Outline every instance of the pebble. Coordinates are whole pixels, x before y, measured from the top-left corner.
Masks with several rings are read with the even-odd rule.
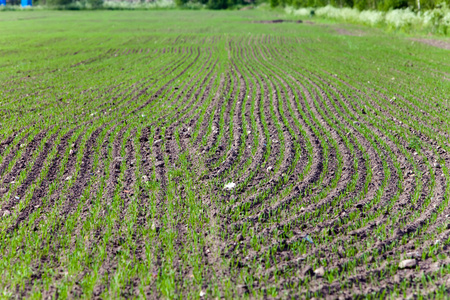
[[[234,182],[230,182],[228,183],[224,186],[225,191],[226,190],[233,190],[231,189],[235,188],[236,184]]]
[[[314,270],[315,275],[319,277],[323,277],[325,273],[325,271],[324,267],[319,267],[318,269]]]
[[[410,252],[406,253],[406,256],[409,257],[416,257],[416,258],[420,257],[420,253],[416,251],[412,251],[414,252]]]
[[[267,168],[267,172],[270,172],[273,168],[274,167],[270,166]]]
[[[3,217],[6,217],[12,214],[11,213],[9,210],[5,210],[3,213]]]
[[[400,269],[408,268],[412,268],[416,266],[417,263],[415,259],[408,259],[401,261],[398,265]]]

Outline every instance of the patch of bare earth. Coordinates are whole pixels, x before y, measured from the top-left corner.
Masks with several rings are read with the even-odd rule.
[[[439,40],[431,39],[416,38],[411,40],[426,44],[431,46],[436,47],[443,49],[450,50],[450,40],[448,41]]]

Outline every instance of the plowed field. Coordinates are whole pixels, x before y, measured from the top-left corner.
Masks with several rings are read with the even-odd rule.
[[[73,12],[0,12],[0,292],[4,297],[25,298],[285,298],[446,297],[450,290],[450,210],[449,201],[450,129],[450,52],[403,37],[366,28],[319,22],[281,22],[276,14],[259,11],[233,11]]]

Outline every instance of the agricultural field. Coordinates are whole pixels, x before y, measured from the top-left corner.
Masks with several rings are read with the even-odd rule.
[[[371,298],[446,297],[450,291],[450,139],[450,51],[419,42],[425,38],[318,20],[274,22],[284,16],[262,11],[42,11],[0,12],[0,298],[190,298],[195,299],[236,298]]]

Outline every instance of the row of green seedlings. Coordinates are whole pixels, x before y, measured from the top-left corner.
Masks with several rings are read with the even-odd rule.
[[[101,178],[96,182],[100,181],[100,186],[97,190],[96,197],[92,200],[93,204],[92,214],[85,220],[83,225],[76,226],[84,229],[78,236],[77,245],[79,245],[80,252],[77,258],[78,260],[82,261],[86,260],[86,265],[92,265],[91,259],[92,260],[97,263],[94,269],[94,274],[86,274],[83,278],[82,284],[83,290],[87,295],[91,294],[94,287],[98,280],[105,283],[105,285],[109,282],[107,276],[103,274],[98,274],[99,266],[100,268],[102,262],[105,260],[106,252],[113,235],[112,228],[117,221],[114,224],[113,220],[107,218],[103,219],[105,224],[100,224],[94,220],[98,220],[98,215],[106,203],[99,201],[102,197],[106,183],[107,178],[109,178],[109,169],[106,167],[113,158],[112,155],[112,149],[108,148],[108,159],[105,163],[105,167],[107,176]],[[106,232],[103,236],[103,243],[101,248],[99,245],[98,249],[100,254],[96,262],[96,257],[84,251],[88,250],[83,248],[83,245],[90,236],[89,230],[94,226],[97,231],[106,228]],[[123,201],[118,194],[121,190],[121,186],[125,165],[125,161],[122,161],[121,170],[121,175],[119,175],[119,184],[115,187],[115,191],[112,205],[120,206],[124,205]],[[122,125],[115,128],[110,135],[109,146],[113,143],[116,136],[126,128]],[[124,155],[124,141],[128,140],[130,135],[130,131],[128,128],[122,140],[121,154]],[[94,168],[97,168],[98,162],[98,153],[100,150],[100,141],[104,140],[100,137],[99,142],[96,150],[97,154],[94,159]],[[117,293],[117,288],[112,291],[108,290],[104,293]],[[64,286],[66,292],[70,291],[70,286]],[[108,213],[113,214],[113,212],[108,209]],[[106,135],[106,128],[102,135]],[[115,212],[119,212],[121,210],[117,208]],[[126,222],[130,227],[131,222]],[[79,212],[84,208],[79,208],[78,212]],[[76,216],[73,220],[77,220]]]
[[[243,100],[241,113],[242,127],[243,133],[241,136],[240,146],[238,150],[238,155],[234,161],[233,164],[224,176],[225,177],[243,178],[244,174],[248,171],[248,167],[253,163],[253,157],[257,152],[259,145],[259,141],[258,136],[259,134],[256,120],[255,111],[256,96],[257,92],[252,81],[246,76],[245,69],[238,67],[243,66],[242,61],[244,59],[241,55],[243,50],[235,44],[233,48],[233,66],[238,72],[237,74],[241,82],[241,89],[246,90],[243,96]],[[244,188],[247,184],[251,177],[245,176],[243,182],[240,183],[240,189]],[[249,148],[251,153],[244,161],[241,158]],[[246,118],[247,106],[250,106],[250,115]],[[251,141],[249,140],[250,136],[253,137]],[[248,121],[250,118],[250,124]]]
[[[431,175],[432,179],[431,188],[432,190],[434,186],[434,174]],[[409,153],[405,153],[409,160],[412,160],[411,155]],[[426,161],[428,165],[427,167],[429,168],[429,163]],[[403,137],[404,137],[405,140],[406,138],[407,137],[402,136]],[[415,164],[413,160],[412,162],[414,164]],[[416,196],[417,194],[417,189],[416,191]],[[414,202],[415,204],[415,201]]]
[[[215,157],[219,147],[223,140],[226,141],[227,146],[223,151],[227,153],[231,144],[233,133],[233,125],[231,121],[228,127],[228,133],[230,138],[226,137],[225,115],[228,111],[228,116],[233,116],[236,106],[237,98],[236,96],[238,89],[235,76],[229,76],[230,82],[226,93],[223,97],[223,102],[219,114],[219,128],[217,128],[218,132],[217,137],[215,142],[209,150],[206,156],[211,158],[215,158],[213,163],[211,163],[210,168],[215,168],[219,167],[221,163],[225,160],[225,156],[219,157]],[[232,73],[232,67],[230,64],[229,68]]]
[[[234,190],[239,191],[243,191],[248,184],[260,170],[265,168],[266,163],[271,153],[271,143],[269,130],[266,121],[264,110],[264,101],[260,101],[264,98],[265,100],[265,94],[262,86],[259,81],[255,84],[252,79],[253,86],[256,86],[255,91],[256,94],[259,87],[259,91],[260,99],[255,99],[258,103],[259,108],[258,117],[262,125],[263,129],[264,138],[263,139],[264,146],[263,147],[264,154],[263,155],[263,163],[255,166],[255,167]],[[252,194],[257,190],[257,185],[251,189],[247,190],[244,198]],[[233,199],[229,202],[229,206],[235,204],[237,199]],[[251,151],[256,151],[255,143]],[[253,78],[251,72],[248,78]],[[249,70],[248,65],[246,70]],[[259,147],[259,141],[258,144]]]
[[[164,276],[169,272],[164,272],[165,268],[162,269],[163,272],[160,274],[159,281],[162,285],[158,288],[160,291],[164,293],[164,291],[173,293],[174,290],[172,286],[172,288],[167,288],[167,284],[169,284],[170,287],[174,282],[173,277],[171,274],[169,277]],[[168,163],[168,161],[165,162]],[[170,271],[169,273],[171,273]]]
[[[122,114],[124,110],[128,110],[128,112],[135,112],[142,105],[142,101],[147,99],[148,95],[152,94],[159,88],[165,86],[162,84],[168,84],[171,79],[169,76],[167,80],[157,80],[156,78],[148,76],[149,68],[135,69],[134,73],[138,75],[142,78],[146,78],[145,80],[141,80],[139,85],[133,83],[131,92],[121,97],[119,101],[115,100],[109,111],[104,111],[104,115],[111,111]],[[175,68],[188,65],[190,63],[189,54],[185,54],[179,60],[173,61],[173,57],[165,57],[167,60],[161,60],[159,64],[154,64],[150,68],[150,72],[154,72],[159,74],[159,76],[164,77],[172,73],[175,65]],[[110,100],[117,99],[117,96],[110,95]],[[126,65],[130,63],[130,62],[126,60],[122,63]],[[94,115],[98,113],[95,111],[90,113]],[[149,86],[149,82],[154,82]],[[127,91],[131,89],[131,87],[127,89]],[[100,97],[103,101],[104,97]],[[139,60],[139,57],[135,58]],[[159,84],[155,84],[156,81]]]
[[[60,140],[65,132],[63,129],[58,132],[59,128],[53,127],[41,141],[32,154],[28,159],[25,168],[21,170],[17,177],[12,180],[14,180],[14,184],[9,183],[11,187],[6,194],[4,194],[1,201],[4,203],[11,199],[15,198],[17,204],[12,208],[11,215],[9,215],[1,225],[5,231],[7,227],[11,226],[11,225],[18,216],[22,209],[26,207],[28,203],[31,198],[33,192],[36,187],[36,183],[34,182],[29,185],[23,195],[19,196],[16,192],[18,188],[22,185],[25,179],[30,175],[30,171],[33,167],[40,153],[42,152],[45,145],[47,143],[51,140]],[[51,157],[47,156],[45,159],[49,165]],[[53,152],[56,151],[57,144],[53,144]]]
[[[129,160],[122,160],[120,167],[120,173],[117,179],[118,183],[114,188],[114,192],[111,203],[102,201],[97,201],[90,218],[85,221],[86,235],[90,236],[99,231],[103,232],[102,241],[97,246],[98,250],[92,246],[91,251],[84,254],[88,260],[91,256],[95,263],[95,272],[84,277],[86,282],[84,294],[91,295],[96,285],[103,284],[106,288],[103,292],[104,297],[118,297],[122,295],[121,291],[128,283],[130,279],[135,277],[136,272],[142,272],[142,267],[150,274],[151,264],[151,253],[146,253],[146,266],[131,268],[130,263],[137,264],[138,258],[130,253],[136,253],[137,247],[134,243],[143,239],[142,228],[137,228],[137,219],[140,209],[139,204],[140,192],[142,185],[146,186],[145,191],[155,190],[159,187],[156,183],[154,173],[151,177],[151,181],[145,183],[141,182],[140,174],[141,157],[136,150],[136,167],[135,171],[136,183],[132,188],[124,185],[124,176]],[[113,150],[108,148],[108,160],[104,163],[106,174],[98,191],[96,199],[103,199],[107,180],[112,176],[108,167],[114,158]],[[136,117],[128,129],[124,127],[117,127],[115,132],[122,132],[127,129],[121,138],[122,142],[119,151],[121,158],[126,156],[125,146],[131,135],[131,128],[134,128],[133,124],[137,125],[140,118]],[[119,235],[122,239],[121,248],[115,256],[111,257],[107,250],[112,248]],[[147,223],[146,233],[145,237],[153,244],[155,230]],[[121,192],[133,193],[129,205],[125,207],[124,199],[120,196]],[[105,264],[111,269],[116,269],[114,275],[99,271],[100,267]],[[150,212],[155,211],[155,194],[150,193]],[[100,218],[105,205],[108,206],[105,218]],[[110,135],[109,146],[114,142],[115,133]],[[139,145],[139,138],[135,136],[133,145]],[[143,290],[142,283],[148,281],[142,280],[139,290]],[[150,140],[152,146],[153,135]],[[96,222],[99,218],[102,222]],[[98,258],[95,253],[99,253]],[[129,189],[123,192],[125,188]]]
[[[105,259],[106,253],[104,248],[99,247],[99,254],[100,258],[88,254],[88,242],[90,238],[89,227],[96,223],[91,221],[90,217],[99,211],[99,207],[105,204],[100,204],[102,198],[101,193],[104,187],[105,177],[95,176],[91,181],[87,188],[84,192],[76,211],[66,220],[65,224],[67,224],[65,229],[66,233],[65,235],[72,238],[66,239],[64,244],[68,248],[74,248],[72,255],[65,263],[69,266],[74,266],[77,260],[79,264],[75,267],[70,268],[69,274],[73,277],[77,276],[81,271],[87,267],[92,268],[94,274],[90,273],[84,275],[80,280],[83,293],[89,294],[89,287],[93,286],[98,276],[98,265],[95,263],[101,262]],[[109,125],[112,127],[107,127],[103,129],[96,142],[95,151],[92,169],[93,171],[99,168],[101,147],[101,141],[104,141],[108,133],[112,132],[109,139],[109,145],[114,142],[114,137],[121,136],[120,132],[125,129],[122,127]],[[70,293],[73,287],[70,283],[62,281],[60,285],[60,290],[65,294]],[[88,206],[91,216],[87,215],[85,220],[81,214],[85,209]],[[107,233],[105,238],[108,239]],[[105,171],[108,172],[107,168]]]
[[[191,134],[190,143],[192,144],[198,139],[202,125],[205,123],[204,119],[206,115],[207,109],[214,104],[212,104],[216,94],[221,92],[222,86],[219,86],[223,79],[222,76],[211,75],[215,78],[209,81],[211,89],[205,99],[205,93],[203,90],[203,97],[199,95],[195,101],[195,105],[186,105],[186,108],[184,109],[184,113],[187,117],[182,118],[178,118],[179,121],[183,120],[182,122],[188,124],[194,119],[198,120],[195,124]],[[223,74],[223,68],[224,64],[221,62],[220,55],[214,63],[214,68],[207,74],[213,74],[213,73],[219,63],[218,70],[218,74]],[[173,116],[171,123],[175,122],[176,118]],[[207,78],[206,76],[202,82],[206,82]],[[181,125],[181,121],[177,127],[179,128]],[[207,69],[211,68],[210,64]],[[203,98],[205,100],[200,102]],[[191,111],[194,110],[194,113]]]
[[[242,77],[241,72],[234,61],[232,63],[233,76],[232,76],[236,82],[239,82],[238,88],[236,88],[236,93],[234,97],[236,104],[236,106],[241,104],[241,108],[240,112],[230,113],[230,124],[234,126],[234,120],[239,118],[241,122],[241,127],[242,133],[239,137],[234,137],[234,134],[231,134],[227,144],[227,154],[234,140],[239,139],[239,146],[237,150],[237,156],[233,158],[232,164],[226,169],[222,170],[220,177],[221,179],[218,184],[220,186],[224,186],[220,184],[225,178],[229,178],[232,173],[236,170],[236,166],[241,162],[247,143],[248,135],[249,135],[247,131],[249,129],[245,115],[247,101],[249,101],[249,90],[245,80]],[[224,163],[228,157],[225,154],[222,159],[222,163]]]
[[[259,77],[252,77],[256,75],[249,65],[247,65],[248,73],[250,78],[258,78],[257,85],[261,86],[261,94],[263,95],[268,94],[265,98],[269,98],[269,103],[270,119],[274,121],[277,132],[277,136],[280,141],[280,154],[274,164],[273,169],[275,173],[281,165],[282,161],[284,157],[284,151],[285,149],[283,132],[281,126],[278,122],[275,122],[277,119],[274,109],[273,97],[277,96],[278,100],[280,101],[281,97],[278,91],[271,90],[273,87],[264,80],[264,84]],[[274,142],[270,139],[270,135],[268,131],[268,127],[265,122],[265,118],[261,118],[263,121],[263,125],[265,129],[266,139],[267,144],[269,144],[266,149],[264,156],[264,165],[261,165],[261,168],[264,168],[267,162],[271,152],[271,144]],[[239,203],[236,218],[241,214],[240,209],[244,207],[244,214],[246,209],[250,208],[252,204],[247,202],[248,203],[240,204]],[[259,183],[259,185],[248,191],[247,190],[247,195],[253,194],[257,190],[258,186],[262,185],[270,179],[266,177],[266,179]],[[296,158],[295,156],[294,161],[294,166],[296,161],[298,161],[300,154],[298,150],[300,150],[297,144]],[[258,169],[254,170],[250,176],[245,179],[248,181],[259,171],[259,167]],[[258,196],[262,199],[268,197],[268,190],[262,194]],[[286,181],[289,176],[286,175],[283,179],[279,184],[280,186]],[[282,117],[285,127],[287,121],[282,113]],[[263,110],[263,106],[261,106],[261,116],[264,116]],[[292,164],[289,168],[293,168]],[[258,202],[258,199],[254,200]],[[267,96],[270,94],[272,96]]]
[[[202,254],[200,250],[202,245],[197,245],[197,240],[202,237],[196,233],[200,230],[195,230],[193,225],[192,228],[187,236],[195,241],[195,252],[183,251],[181,262],[188,261],[187,265],[187,269],[191,268],[194,282],[201,287],[205,274],[204,267],[201,261]],[[198,192],[199,186],[194,186],[193,181],[194,176],[192,172],[188,170],[188,161],[189,161],[187,152],[180,154],[179,161],[181,165],[180,169],[171,171],[180,177],[188,181],[183,186],[188,197],[190,204],[194,205],[194,189],[196,194]],[[192,289],[191,280],[185,278],[181,281],[184,282],[184,287],[192,297],[198,297],[199,293],[198,289]],[[202,113],[204,113],[208,107],[208,103],[212,100],[213,92],[208,95],[208,100],[203,102],[202,109]],[[198,223],[199,216],[193,213],[190,217],[190,224]],[[175,138],[181,148],[181,143],[179,133],[179,129],[182,125],[181,124],[177,126]],[[218,77],[214,81],[214,85],[217,86],[219,82]],[[189,207],[187,211],[194,213],[193,207]],[[177,214],[179,215],[187,210],[182,210]],[[193,118],[196,115],[190,114],[191,116],[188,120]],[[218,292],[217,285],[213,291]],[[190,247],[183,247],[183,250],[187,250]],[[189,123],[189,121],[185,121],[182,123]],[[203,97],[199,97],[198,100],[202,98]],[[204,290],[203,293],[207,293]],[[178,204],[178,209],[180,209]]]
[[[20,288],[24,288],[24,279],[30,275],[29,265],[21,265],[23,266],[16,265],[12,268],[10,267],[14,265],[11,260],[15,260],[17,255],[20,255],[22,251],[18,253],[9,251],[7,247],[1,249],[3,260],[4,258],[5,263],[10,260],[11,264],[5,264],[2,269],[2,273],[5,279],[4,284],[8,283],[9,287],[4,285],[4,291],[8,293],[7,289],[10,288],[12,291],[14,286],[20,286]],[[19,229],[20,233],[13,236],[6,234],[7,230],[15,221],[16,212],[12,216],[8,217],[3,224],[4,228],[1,239],[3,245],[8,245],[16,249],[20,248],[23,240],[28,238],[28,232],[24,228],[30,229],[34,224],[32,218],[28,222],[28,226],[24,226],[23,228]],[[55,157],[56,153],[56,147],[54,147],[48,157],[48,159],[36,181],[23,197],[15,209],[19,212],[27,205],[33,194],[36,187],[40,185],[49,171],[50,163]],[[22,253],[22,259],[27,260],[31,258],[29,253]],[[59,136],[56,140],[58,142],[60,138]],[[9,265],[9,269],[5,267]]]
[[[52,183],[52,184],[49,188],[49,192],[46,197],[42,201],[42,206],[35,210],[33,214],[29,216],[28,223],[26,226],[22,226],[18,228],[16,233],[10,237],[4,236],[2,238],[6,243],[15,249],[19,248],[25,245],[26,252],[21,254],[21,264],[17,263],[13,264],[13,263],[7,264],[11,268],[10,272],[17,275],[9,277],[14,279],[19,274],[18,280],[4,281],[9,283],[11,287],[19,285],[24,289],[25,278],[30,278],[32,274],[32,270],[30,268],[33,260],[41,256],[42,246],[42,233],[30,229],[36,226],[35,222],[39,215],[41,210],[45,208],[49,198],[56,189],[56,184],[61,181],[64,173],[64,167],[67,163],[70,149],[68,148],[65,154],[65,158],[62,163],[58,173],[59,180]],[[4,257],[6,261],[16,259],[16,255],[21,253],[4,253],[3,257]],[[78,132],[76,132],[69,142],[75,142],[75,137],[83,131],[81,128]],[[40,229],[42,229],[43,224],[39,224]],[[4,274],[8,273],[8,271],[4,269]],[[47,166],[43,172],[47,172]],[[2,250],[7,252],[7,248]],[[31,197],[27,195],[26,198]]]
[[[243,123],[242,127],[246,129],[241,137],[241,144],[242,146],[239,150],[238,158],[246,151],[245,148],[249,149],[250,154],[245,161],[242,161],[239,168],[235,168],[234,172],[232,176],[236,178],[242,178],[244,174],[248,171],[252,163],[254,163],[253,158],[256,154],[258,150],[260,141],[259,138],[260,130],[259,132],[256,117],[256,103],[261,103],[257,99],[257,92],[253,80],[249,79],[250,78],[243,73],[241,75],[245,83],[245,90],[247,91],[245,95],[243,106],[241,114],[241,118]],[[247,182],[241,185],[246,187],[251,177],[248,176],[243,179]],[[249,104],[250,109],[248,112],[246,108]],[[246,117],[246,112],[250,115]],[[245,73],[245,70],[240,71]],[[251,135],[252,140],[249,140]]]
[[[55,96],[55,98],[56,98],[56,97]]]
[[[274,105],[272,98],[270,104],[272,119],[275,122],[280,140],[280,160],[276,162],[272,172],[282,171],[280,169],[282,161],[284,157],[285,145],[284,137],[282,133],[283,131],[280,124],[275,120],[280,120],[288,131],[292,138],[293,137],[297,136],[287,120],[286,113],[283,108],[284,96],[281,95],[282,91],[271,81],[269,87],[269,93],[278,100],[277,103],[277,111],[280,118],[276,116],[273,110]],[[294,137],[294,141],[292,146],[295,152],[293,160],[287,168],[281,175],[281,179],[277,183],[270,191],[265,191],[261,196],[264,198],[268,198],[280,192],[282,198],[282,196],[289,193],[293,186],[286,186],[292,175],[301,155],[301,147]],[[268,70],[263,67],[265,67],[255,56],[255,63],[253,66],[257,72],[262,72],[266,75]]]
[[[2,183],[3,187],[6,183],[4,182],[6,175],[10,173],[12,169],[17,162],[25,153],[27,147],[37,136],[41,132],[40,128],[33,128],[33,130],[28,131],[23,131],[19,134],[16,137],[10,145],[5,149],[4,155],[2,159],[4,165],[6,163],[6,159],[11,153],[13,150],[12,159],[8,163],[4,171],[1,175],[2,175]]]
[[[236,70],[239,70],[237,64],[247,67],[238,72],[238,76],[245,84],[245,93],[242,107],[241,116],[243,128],[248,128],[253,135],[253,141],[251,147],[250,145],[252,155],[247,158],[240,170],[236,170],[234,176],[237,178],[242,177],[243,173],[247,171],[247,167],[252,163],[253,158],[252,156],[256,153],[259,146],[258,132],[255,117],[255,107],[257,90],[252,87],[255,86],[252,75],[246,76],[250,70],[249,66],[243,63],[248,55],[248,48],[241,45],[234,44],[232,56],[237,59],[233,64]],[[270,156],[271,148],[270,146],[266,147],[268,143],[272,142],[269,137],[268,130],[264,129],[265,141],[264,166],[257,165],[248,176],[244,177],[244,179],[235,190],[238,191],[243,191],[248,184],[254,177],[258,173],[260,169],[264,167],[268,157]],[[244,133],[241,137],[240,147],[238,151],[238,156],[235,160],[228,173],[239,163],[247,145],[245,141],[247,141],[249,133],[244,131]],[[245,117],[246,105],[249,98],[251,102],[251,113],[250,117],[251,121],[251,128],[249,126]],[[260,105],[260,120],[263,120],[261,112],[263,107],[261,106],[262,102],[258,98],[258,102]],[[257,185],[251,191],[247,191],[247,195],[253,194],[257,189]],[[261,94],[264,98],[264,94],[261,89]],[[237,201],[232,201],[231,204],[235,203]],[[252,94],[252,97],[250,98],[250,93]],[[258,185],[262,185],[260,181]],[[243,52],[239,50],[244,50],[244,54]]]
[[[115,289],[116,293],[117,293],[117,291],[119,290]],[[154,182],[154,181],[153,180],[153,182]],[[117,289],[117,286],[116,287]]]
[[[178,78],[177,83],[184,82],[184,85],[180,88],[175,85],[172,95],[165,96],[165,95],[160,96],[158,100],[158,105],[152,104],[153,108],[158,110],[164,107],[164,111],[168,113],[164,114],[158,114],[159,117],[158,122],[162,122],[166,121],[174,116],[182,110],[180,108],[189,107],[186,96],[187,95],[191,94],[194,88],[200,81],[199,77],[204,71],[205,67],[208,68],[212,65],[211,56],[210,56],[205,64],[196,66],[194,70],[190,70],[184,74],[181,74],[175,78]],[[171,102],[167,100],[172,98],[176,100]],[[191,96],[189,97],[193,98],[192,94]],[[183,98],[182,95],[185,95]],[[198,80],[195,82],[193,81]]]
[[[166,129],[170,123],[171,124],[178,123],[174,131],[177,139],[179,148],[183,149],[180,139],[180,131],[184,126],[186,124],[190,124],[192,120],[198,120],[198,121],[192,131],[190,140],[192,141],[193,138],[198,135],[202,119],[213,98],[216,89],[218,89],[218,85],[220,78],[212,74],[216,68],[216,64],[215,63],[211,70],[204,76],[203,81],[202,88],[198,90],[198,95],[192,94],[187,101],[183,101],[185,106],[181,106],[179,110],[183,112],[184,116],[178,116],[174,114],[166,118],[164,126]],[[211,89],[207,91],[209,84]],[[198,86],[195,83],[193,87]],[[208,81],[208,84],[203,84]]]
[[[52,208],[47,214],[47,218],[41,222],[40,226],[41,232],[41,241],[40,245],[41,249],[38,253],[38,255],[49,257],[59,257],[60,266],[67,272],[61,282],[57,282],[56,285],[59,293],[65,294],[66,283],[70,281],[69,286],[74,284],[73,280],[79,273],[80,269],[84,268],[77,251],[80,246],[74,240],[77,236],[75,231],[83,206],[88,200],[90,196],[92,187],[94,186],[95,178],[95,174],[90,174],[92,180],[88,180],[88,185],[79,199],[70,199],[69,191],[82,174],[81,172],[81,164],[86,149],[87,143],[96,130],[96,126],[86,129],[86,134],[82,138],[81,145],[77,153],[74,173],[72,176],[62,188],[61,194]],[[44,289],[48,290],[50,285],[55,284],[55,279],[52,270],[55,267],[51,260],[47,263],[41,264],[39,270],[42,274],[41,283]],[[62,207],[70,202],[77,207],[68,215],[62,215]],[[33,285],[33,293],[36,297],[42,293],[42,287],[38,285]],[[98,146],[94,157],[94,162],[99,160],[95,156],[98,156]]]
[[[58,213],[60,213],[60,209],[55,207],[52,212],[53,222],[60,223],[60,236],[59,240],[52,242],[61,245],[60,253],[57,252],[53,254],[61,257],[60,268],[66,271],[65,277],[58,281],[56,285],[59,294],[67,297],[71,295],[74,285],[73,278],[79,278],[83,293],[85,293],[86,287],[89,283],[89,278],[91,274],[87,273],[81,279],[79,275],[88,266],[93,268],[94,272],[97,271],[94,264],[91,260],[95,260],[92,256],[88,258],[84,257],[80,252],[87,251],[86,246],[83,242],[88,241],[88,235],[82,230],[86,228],[86,223],[82,225],[83,219],[81,214],[85,207],[92,203],[91,214],[95,213],[96,209],[97,199],[92,197],[98,196],[100,188],[98,187],[102,179],[101,173],[94,171],[99,168],[100,160],[100,150],[102,142],[106,139],[108,132],[112,129],[110,125],[103,128],[96,141],[94,148],[94,154],[92,168],[93,174],[89,174],[92,176],[88,186],[79,200],[76,211],[65,218],[59,219]],[[51,274],[47,280],[50,282],[55,280]],[[99,246],[99,251],[100,255],[105,255],[101,251]],[[39,288],[35,292],[40,293]],[[62,200],[59,204],[63,204]]]
[[[163,295],[167,297],[173,296],[176,290],[177,284],[178,284],[175,279],[175,271],[172,264],[174,260],[175,250],[171,250],[166,257],[167,260],[161,268],[158,274],[157,284],[159,292]],[[165,230],[170,229],[170,232],[161,232],[160,237],[165,240],[161,247],[164,249],[164,245],[168,246],[172,248],[174,247],[173,243],[174,243],[175,234],[174,229],[174,221],[172,213],[171,215],[164,214],[165,217],[168,216],[168,219],[163,218],[163,226]],[[168,191],[170,189],[173,193],[167,194],[167,199],[170,203],[170,208],[179,207],[172,202],[174,197],[173,192],[175,185],[174,183],[170,183],[170,179],[169,181]],[[170,120],[163,128],[162,135],[163,140],[164,138],[166,129],[172,122],[176,122],[173,118],[171,123]],[[181,143],[179,137],[178,130],[175,137],[179,146]],[[177,174],[177,172],[171,171],[168,176],[169,179],[175,175],[171,174]],[[168,167],[169,163],[168,158],[166,158],[166,164]],[[163,142],[162,146],[164,151],[165,144]],[[201,97],[198,97],[197,100],[201,99]],[[183,157],[186,155],[180,155]]]
[[[217,105],[220,105],[220,110],[221,111],[217,112],[217,107],[211,114],[208,121],[208,127],[207,131],[201,140],[201,147],[203,148],[207,146],[208,140],[212,138],[214,133],[213,131],[212,124],[216,115],[220,123],[220,120],[225,106],[225,100],[227,97],[229,95],[232,83],[228,71],[223,71],[226,75],[225,86],[218,95],[219,99]],[[210,148],[206,156],[211,157],[216,150],[213,152]],[[215,130],[219,130],[215,144],[219,139],[220,131],[220,126]],[[219,104],[222,102],[222,105]],[[214,143],[213,147],[215,147]],[[228,70],[228,68],[225,69]]]

